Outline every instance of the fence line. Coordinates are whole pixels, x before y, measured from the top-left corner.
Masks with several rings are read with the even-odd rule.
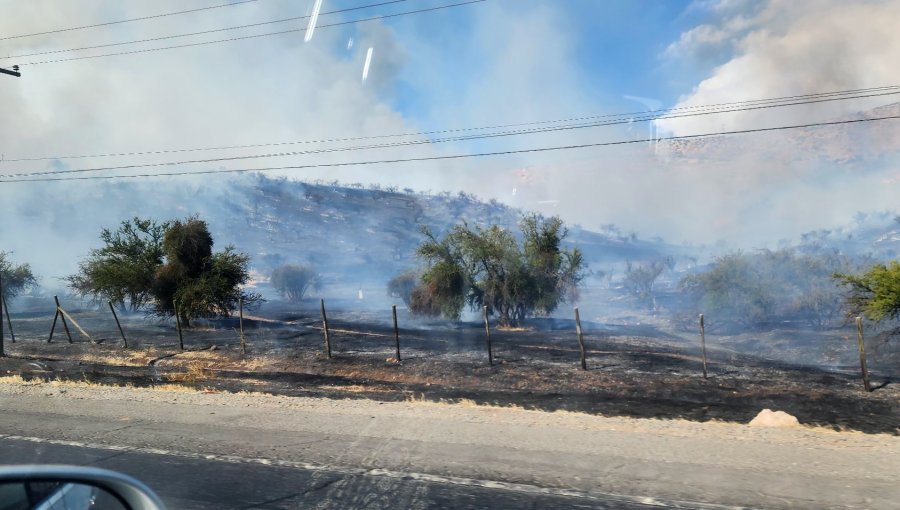
[[[309,328],[323,331],[325,356],[329,359],[333,357],[332,348],[332,333],[338,333],[394,339],[395,358],[397,362],[401,362],[399,324],[395,305],[391,306],[393,334],[388,334],[331,328],[328,321],[324,299],[320,299],[320,308],[322,319],[322,326],[312,325],[301,325]],[[94,344],[99,343],[61,306],[58,296],[54,296],[55,310],[48,343],[52,342],[57,322],[61,321],[69,342],[73,343],[68,325],[69,321],[85,337]],[[861,372],[865,392],[873,391],[867,366],[862,318],[856,317],[856,326]],[[581,370],[587,370],[587,351],[578,307],[574,307],[575,327],[579,348]],[[708,359],[705,334],[706,324],[705,315],[701,313],[699,317],[699,333],[703,378],[708,379]],[[482,307],[482,315],[489,367],[494,365],[494,357],[488,307]],[[0,298],[0,355],[3,355],[3,320],[4,314],[13,342],[15,341],[9,309],[5,300]],[[241,353],[246,355],[246,337],[243,326],[243,300],[239,304],[239,336]],[[183,327],[177,301],[174,305],[176,310],[175,319],[180,351],[184,351]],[[128,348],[128,342],[120,321],[112,303],[107,303],[123,341],[124,348]],[[289,321],[272,321],[287,324],[297,324]],[[2,292],[2,282],[0,282],[0,292]]]

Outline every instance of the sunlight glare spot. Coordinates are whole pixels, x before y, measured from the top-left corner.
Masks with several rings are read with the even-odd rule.
[[[320,12],[323,0],[315,0],[315,2],[312,13],[310,17],[304,39],[305,42],[308,42],[312,39],[317,22],[318,17]]]
[[[362,82],[365,83],[367,79],[370,67],[372,57],[373,53],[373,46],[368,48],[362,75]]]

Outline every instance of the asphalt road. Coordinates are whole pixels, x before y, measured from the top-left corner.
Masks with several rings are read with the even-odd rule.
[[[541,507],[732,509],[738,507],[798,509],[851,508],[899,508],[900,437],[803,429],[763,429],[734,424],[622,418],[418,402],[386,402],[211,393],[75,385],[0,383],[0,463],[86,463],[132,474],[157,490],[172,508],[516,508]]]
[[[544,508],[638,509],[661,508],[618,499],[598,497],[571,497],[555,494],[534,494],[522,491],[489,488],[368,474],[356,474],[294,467],[263,465],[217,459],[190,458],[174,455],[115,450],[10,439],[0,439],[1,464],[29,462],[65,464],[98,467],[118,471],[138,478],[152,488],[171,509],[235,509],[360,508],[375,509],[426,508],[507,508],[511,509]]]

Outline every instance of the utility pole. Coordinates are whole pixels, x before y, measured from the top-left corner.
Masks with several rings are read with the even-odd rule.
[[[11,68],[13,69],[0,68],[0,74],[6,74],[11,75],[15,77],[21,77],[21,73],[19,71],[19,65],[15,65]]]

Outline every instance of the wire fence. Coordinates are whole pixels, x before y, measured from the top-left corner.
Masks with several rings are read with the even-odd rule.
[[[71,312],[54,296],[54,308],[44,313],[38,312],[11,314],[4,300],[0,304],[0,351],[5,355],[5,343],[60,343],[114,346],[135,350],[151,347],[170,349],[173,353],[223,348],[237,348],[241,357],[248,356],[248,347],[277,350],[278,344],[291,343],[296,347],[321,351],[321,358],[328,359],[335,357],[335,342],[343,344],[339,356],[370,354],[391,354],[387,361],[402,363],[405,351],[421,358],[424,351],[435,349],[439,339],[461,351],[481,352],[488,367],[496,365],[497,336],[509,332],[489,316],[487,308],[483,308],[479,322],[483,327],[477,323],[458,326],[455,334],[446,328],[422,327],[401,328],[396,305],[392,305],[389,316],[382,319],[370,312],[363,322],[340,316],[337,321],[329,317],[325,299],[320,299],[317,319],[308,313],[294,320],[280,320],[249,315],[245,316],[243,302],[239,303],[237,316],[214,321],[196,320],[189,326],[181,323],[176,313],[174,328],[171,320],[148,320],[146,316],[121,315],[110,301],[93,311],[73,307]],[[564,358],[576,369],[589,370],[603,361],[592,357],[605,355],[603,350],[597,348],[603,337],[608,340],[617,333],[588,331],[582,325],[580,311],[575,307],[572,322],[555,320],[558,327],[547,337],[549,344],[519,343],[518,349],[546,357],[547,351],[554,350],[549,359]],[[680,357],[687,353],[699,377],[709,378],[716,363],[710,357],[707,348],[707,317],[699,314],[694,345],[681,345]],[[872,391],[862,318],[857,318],[855,332],[861,378],[865,392]],[[367,330],[358,329],[359,322],[367,323]]]

